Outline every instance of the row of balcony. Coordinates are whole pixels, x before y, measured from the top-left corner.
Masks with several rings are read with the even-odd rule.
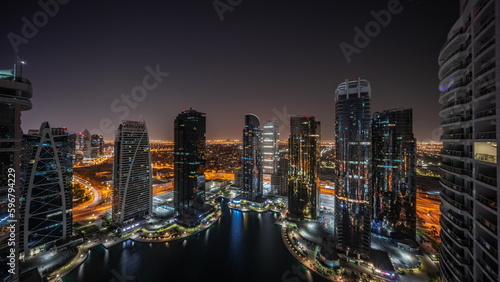
[[[440,193],[441,198],[456,208],[460,210],[469,212],[469,214],[472,214],[472,207],[470,206],[465,205],[455,200],[443,192]]]
[[[462,236],[458,235],[458,233],[452,231],[442,220],[441,222],[442,230],[451,238],[456,241],[459,245],[467,247],[469,247],[471,244],[470,240],[467,239]]]
[[[447,56],[447,57],[442,60],[443,63],[440,65],[442,66],[451,58],[458,53],[465,51],[470,48],[470,39],[469,39],[458,48]]]
[[[495,85],[491,85],[482,88],[478,91],[476,92],[475,97],[476,98],[483,96],[487,94],[495,91],[496,90],[496,86]]]
[[[476,194],[476,196],[477,200],[486,206],[496,211],[497,209],[497,201],[486,197],[479,194]]]
[[[489,116],[493,116],[496,115],[496,109],[494,108],[489,109],[485,110],[475,113],[475,117],[476,119]]]
[[[498,254],[497,251],[497,247],[496,249],[497,244],[495,241],[494,246],[489,243],[483,238],[479,235],[477,240],[476,241],[494,257],[496,258]]]
[[[487,132],[477,133],[475,136],[476,139],[496,139],[496,132],[492,131],[494,132]]]
[[[464,185],[460,184],[457,184],[448,180],[444,178],[440,178],[440,182],[441,184],[451,188],[456,191],[462,193],[467,193],[467,194],[472,196],[472,190]]]
[[[493,22],[495,18],[494,13],[489,19],[488,17],[488,21],[487,19],[484,24],[483,23],[479,29],[478,29],[476,33],[476,37],[485,29]]]
[[[472,232],[472,226],[468,224],[467,224],[463,221],[459,220],[452,215],[452,214],[448,212],[446,213],[447,212],[443,213],[444,217],[445,218],[461,228],[464,229],[468,230],[471,234]]]
[[[476,77],[478,77],[490,70],[494,68],[495,68],[496,64],[497,63],[493,62],[491,63],[485,67],[480,70],[480,71],[476,73]]]
[[[442,134],[441,138],[442,140],[449,139],[470,139],[472,138],[472,134],[457,133],[453,133],[451,134]]]
[[[461,69],[465,69],[469,66],[471,62],[470,58],[467,58],[467,60],[449,70],[444,74],[439,77],[444,78],[446,78],[447,77],[454,72]]]
[[[472,171],[461,168],[460,168],[443,163],[441,165],[441,169],[442,169],[449,172],[462,175],[466,175],[472,177]]]
[[[472,119],[471,116],[463,117],[457,116],[459,117],[454,117],[445,119],[441,121],[441,125],[444,125],[459,122],[463,122],[468,121]]]
[[[481,153],[475,153],[474,158],[476,160],[478,160],[491,163],[497,163],[497,159],[496,155],[493,155]]]
[[[492,269],[481,257],[477,257],[477,261],[480,267],[487,271],[487,274],[493,278],[494,280],[492,281],[499,281],[499,276],[494,272],[497,270]]]
[[[481,54],[487,49],[491,46],[494,45],[495,41],[495,38],[490,39],[487,43],[486,43],[476,52],[475,57],[477,57]]]
[[[458,268],[461,270],[458,270],[454,263],[449,260],[451,259],[448,259],[448,256],[444,255],[443,250],[440,251],[440,256],[444,262],[445,263],[441,263],[441,268],[445,267],[448,268],[448,269],[442,269],[441,274],[447,279],[444,281],[457,281],[457,278],[456,280],[457,277],[459,281],[468,281],[461,271],[463,267]],[[448,273],[449,270],[451,273],[453,273],[454,277],[451,277]],[[452,265],[454,267],[453,271],[450,270],[449,269]]]
[[[448,139],[452,140],[461,139],[472,139],[472,134],[454,133],[452,134],[444,134],[441,136],[441,140],[445,140]],[[496,139],[496,132],[481,132],[483,133],[479,133],[475,134],[475,139],[483,140]]]
[[[458,157],[465,157],[470,158],[472,157],[472,153],[470,152],[463,151],[459,150],[442,150],[441,154],[446,155]]]
[[[467,103],[471,101],[472,100],[470,95],[468,95],[464,98],[461,98],[450,102],[442,106],[441,105],[441,110],[442,110],[458,105],[462,105]]]
[[[452,246],[454,245],[449,243],[452,243],[447,241],[449,240],[443,237],[442,238],[443,243],[446,242],[446,244],[442,244],[443,246],[447,246],[443,249],[446,249],[451,255],[453,257],[458,261],[463,264],[468,265],[470,261],[463,255],[459,254],[458,252],[454,250],[454,249]]]
[[[466,86],[470,84],[471,80],[470,78],[466,78],[451,85],[446,89],[441,92],[441,96],[442,95],[455,90],[461,87],[462,87]]]
[[[495,234],[497,234],[497,225],[478,214],[477,217],[477,222],[481,223],[484,226],[488,229]]]
[[[476,179],[484,183],[488,184],[492,186],[497,186],[497,178],[495,177],[487,176],[483,174],[478,174],[480,173],[476,174]]]

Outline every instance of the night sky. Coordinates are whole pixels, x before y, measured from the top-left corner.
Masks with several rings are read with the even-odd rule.
[[[146,121],[151,139],[173,139],[173,122],[179,111],[190,108],[207,113],[207,139],[241,139],[245,113],[255,113],[262,121],[276,119],[282,126],[281,139],[287,139],[289,131],[287,121],[289,115],[312,115],[321,121],[322,140],[333,140],[334,127],[334,93],[337,86],[347,78],[361,77],[370,81],[372,88],[372,112],[404,107],[413,107],[415,136],[419,141],[439,139],[438,69],[438,54],[452,25],[459,18],[459,1],[401,0],[398,7],[399,13],[393,14],[387,25],[373,32],[369,44],[351,56],[349,64],[339,46],[343,42],[354,47],[355,27],[362,29],[376,18],[369,11],[377,12],[398,1],[281,0],[163,1],[133,1],[59,0],[58,10],[44,22],[43,10],[36,1],[10,1],[2,4],[0,32],[0,69],[12,68],[16,55],[27,62],[24,75],[31,80],[34,90],[32,101],[33,109],[22,114],[22,127],[25,132],[47,120],[54,127],[66,126],[71,131],[82,131],[86,128],[95,133],[103,132],[106,140],[112,140],[120,118],[134,120],[142,118]],[[139,92],[149,71],[160,70],[159,83],[153,78],[147,80],[147,94]],[[38,31],[26,29],[23,36],[24,17],[32,24],[34,15],[38,15]],[[130,97],[129,105],[121,101],[122,94],[130,96],[132,91],[138,94],[139,102]],[[222,21],[213,4],[232,8],[222,14]],[[10,41],[18,42],[16,51]]]

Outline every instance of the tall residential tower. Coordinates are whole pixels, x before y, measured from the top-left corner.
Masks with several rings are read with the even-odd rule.
[[[370,179],[371,165],[371,128],[370,124],[371,118],[370,107],[371,89],[368,81],[359,78],[351,81],[347,80],[339,85],[335,93],[335,125],[336,159],[335,186],[336,195],[335,210],[335,220],[336,238],[338,249],[348,254],[353,254],[367,259],[370,246],[370,240],[372,209],[372,189]]]
[[[262,133],[262,137],[261,148],[263,167],[263,174],[273,175],[273,174],[277,173],[278,161],[278,153],[279,131],[279,124],[275,121],[267,121],[263,123]]]
[[[399,109],[375,113],[372,124],[372,183],[374,196],[373,203],[373,231],[381,234],[399,239],[416,239],[416,185],[415,181],[416,173],[416,141],[413,135],[412,124],[412,109]]]
[[[247,114],[245,117],[245,126],[243,130],[243,154],[242,158],[243,176],[243,197],[248,200],[254,200],[257,196],[262,194],[263,182],[262,168],[261,141],[262,132],[260,126],[260,122],[257,116],[253,114]]]
[[[500,191],[497,179],[500,168],[497,161],[498,151],[498,132],[500,121],[497,113],[499,93],[496,89],[499,82],[500,64],[499,60],[500,46],[496,41],[500,32],[500,1],[486,0],[461,0],[460,5],[460,17],[451,29],[439,56],[439,66],[441,115],[443,149],[442,153],[441,202],[441,260],[440,264],[442,278],[446,281],[500,281],[500,260],[499,235],[500,215],[497,204],[500,199]]]
[[[311,116],[298,116],[290,118],[289,157],[288,194],[288,217],[297,220],[316,220],[319,215],[319,192],[320,130],[320,122]]]
[[[72,182],[73,168],[72,157],[74,149],[73,140],[69,138],[66,128],[51,128],[45,121],[38,132],[30,130],[30,134],[23,137],[21,159],[21,169],[22,181],[20,215],[21,219],[20,246],[25,258],[47,249],[55,243],[67,240],[72,234],[73,227],[72,216]]]
[[[145,216],[151,214],[152,210],[152,173],[150,147],[148,133],[145,122],[141,121],[122,121],[118,128],[115,139],[113,179],[113,193],[112,216],[114,223],[120,226],[124,226],[135,221],[139,221]]]
[[[15,181],[14,190],[14,195],[16,200],[15,205],[19,208],[20,184],[20,152],[22,136],[21,123],[21,112],[32,109],[30,99],[33,91],[30,81],[23,77],[23,62],[19,60],[15,65],[13,69],[0,70],[0,166],[0,170],[4,176],[0,177],[0,199],[2,204],[0,206],[2,210],[7,210],[7,195],[10,187],[10,183],[8,175],[10,170]],[[19,255],[17,252],[15,261],[16,265],[15,269],[19,271]],[[18,272],[12,275],[11,279],[18,279]],[[15,213],[15,218],[11,218],[19,221],[19,213]],[[19,240],[19,226],[17,224],[16,233]]]
[[[204,211],[205,178],[204,173],[206,139],[205,135],[206,131],[206,118],[204,113],[189,109],[181,112],[174,121],[174,184],[174,195],[175,209],[178,214],[178,222],[185,225],[195,225],[199,222],[199,217]]]

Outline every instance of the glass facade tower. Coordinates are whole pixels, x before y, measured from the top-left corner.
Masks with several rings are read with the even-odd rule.
[[[261,146],[261,140],[262,132],[260,128],[260,122],[257,116],[253,114],[247,114],[245,117],[245,126],[243,130],[243,154],[242,158],[243,174],[243,198],[250,200],[254,200],[258,195],[262,195],[263,181]]]
[[[178,214],[178,221],[186,225],[194,225],[198,223],[199,217],[204,211],[205,180],[204,171],[205,164],[206,132],[206,119],[205,114],[191,109],[182,111],[175,120],[174,125],[174,173],[174,195],[175,209]]]
[[[22,183],[20,212],[21,216],[20,247],[26,258],[36,253],[35,248],[46,248],[57,241],[68,239],[72,234],[72,182],[73,168],[72,157],[74,149],[74,145],[65,128],[50,128],[49,124],[46,122],[41,125],[39,132],[30,131],[31,135],[24,135],[22,144],[21,163],[21,177]]]
[[[412,124],[412,109],[399,109],[375,113],[372,124],[372,181],[374,197],[373,206],[373,231],[380,234],[397,238],[409,238],[415,241],[416,231],[416,185],[415,181],[416,173],[416,141],[413,135]]]
[[[19,208],[20,184],[20,153],[22,137],[21,122],[21,112],[32,109],[30,99],[33,92],[31,82],[23,77],[23,61],[17,61],[13,69],[0,70],[0,170],[3,174],[0,178],[0,206],[2,210],[8,210],[7,194],[10,187],[8,174],[9,168],[15,170],[14,181],[15,179],[14,192],[16,200],[15,205]],[[19,226],[16,225],[16,237],[19,238]],[[19,270],[19,260],[15,259],[16,269]],[[10,277],[15,280],[20,273],[16,273]],[[14,219],[19,220],[19,212],[17,212]],[[19,254],[16,253],[17,258]]]
[[[289,155],[288,190],[288,217],[297,220],[316,220],[319,215],[319,183],[320,139],[320,122],[315,120],[313,116],[299,116],[290,118]]]
[[[348,254],[354,254],[360,257],[367,258],[370,245],[371,222],[372,212],[372,188],[370,180],[371,164],[371,118],[370,107],[371,89],[368,81],[360,78],[351,81],[347,80],[339,85],[335,93],[335,130],[336,152],[335,191],[336,195],[335,206],[335,220],[336,238],[338,249]]]

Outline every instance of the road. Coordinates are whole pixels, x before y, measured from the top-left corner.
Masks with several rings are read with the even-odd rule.
[[[101,202],[103,198],[101,191],[95,187],[91,185],[91,183],[77,176],[73,176],[73,181],[77,182],[86,188],[90,190],[91,200],[85,202],[73,208],[73,221],[77,222],[78,221],[91,217],[95,217],[105,213],[106,210],[111,208],[110,204],[102,206],[97,207]],[[107,206],[107,209],[102,208]]]
[[[441,230],[440,223],[440,218],[441,214],[440,209],[440,200],[439,196],[418,192],[417,195],[417,216],[425,221],[423,223],[421,220],[423,227],[432,232],[432,230],[436,230],[436,234],[435,239],[439,240],[440,228]]]

